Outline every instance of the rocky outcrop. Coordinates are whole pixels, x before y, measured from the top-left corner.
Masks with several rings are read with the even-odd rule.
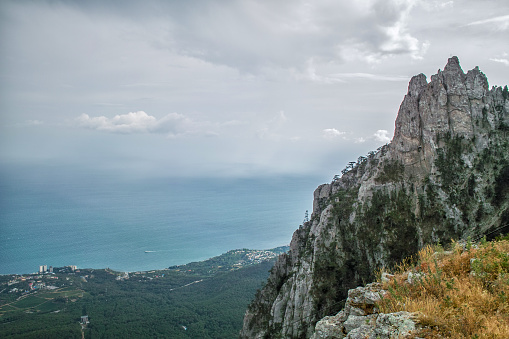
[[[452,239],[477,238],[485,234],[492,236],[494,230],[509,223],[509,95],[507,86],[489,88],[486,76],[476,67],[465,74],[461,69],[458,58],[452,57],[444,69],[431,77],[430,83],[423,74],[412,77],[397,116],[394,137],[390,143],[350,164],[331,183],[319,186],[314,193],[313,211],[310,221],[305,223],[294,233],[289,252],[279,257],[264,288],[259,292],[247,311],[241,333],[242,338],[303,338],[312,336],[316,324],[321,318],[339,313],[349,290],[372,278],[375,269],[390,266],[429,243],[447,243]]]
[[[411,332],[416,329],[416,324],[414,320],[417,315],[407,312],[400,312],[387,314],[379,313],[376,304],[387,292],[382,289],[380,283],[374,283],[348,291],[348,296],[343,310],[334,316],[326,316],[317,323],[311,339],[339,339],[343,338],[350,339],[362,338],[375,339],[403,338],[411,336]]]

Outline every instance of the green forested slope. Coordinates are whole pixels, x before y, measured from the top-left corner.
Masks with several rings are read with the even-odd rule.
[[[50,275],[31,277],[34,282],[46,282],[46,286],[52,284],[59,288],[54,290],[42,289],[28,293],[10,292],[14,288],[21,290],[29,289],[28,284],[29,278],[21,282],[21,276],[1,276],[2,290],[0,294],[0,338],[82,338],[82,327],[79,323],[82,315],[88,315],[90,323],[83,328],[84,338],[230,338],[237,337],[242,325],[244,310],[252,299],[256,291],[267,278],[275,259],[245,266],[241,268],[206,274],[209,270],[200,264],[200,270],[184,271],[171,270],[144,272],[130,275],[129,279],[117,280],[121,273],[104,270],[81,270],[75,273],[61,273],[53,275],[50,281]],[[16,278],[18,283],[7,285]],[[230,262],[223,257],[222,262]]]

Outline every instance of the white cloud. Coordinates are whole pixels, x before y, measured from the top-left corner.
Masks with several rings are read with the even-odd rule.
[[[281,110],[268,122],[271,124],[280,126],[288,121],[288,119],[286,116],[284,111],[282,110]]]
[[[341,82],[343,82],[343,80],[333,76],[321,75],[317,74],[316,66],[315,65],[314,58],[309,58],[306,63],[306,67],[304,71],[300,73],[294,69],[295,77],[298,79],[303,79],[318,83],[325,84],[331,84]]]
[[[396,55],[408,55],[414,59],[421,59],[428,49],[431,42],[428,41],[420,42],[418,38],[411,33],[408,25],[411,20],[411,13],[417,2],[413,0],[399,0],[381,1],[377,1],[369,2],[368,9],[365,17],[354,17],[356,29],[360,33],[355,33],[336,45],[339,54],[343,59],[348,61],[359,60],[366,62],[372,65],[379,64],[384,60]]]
[[[422,59],[423,54],[425,54],[429,46],[429,41],[421,42],[409,32],[408,25],[410,18],[410,13],[415,5],[415,1],[410,0],[408,1],[391,1],[381,7],[381,11],[386,11],[388,7],[394,7],[391,10],[395,12],[395,16],[397,19],[389,23],[385,26],[380,27],[381,32],[385,35],[385,39],[380,41],[379,48],[379,52],[383,55],[404,54],[408,54],[414,59]]]
[[[436,1],[437,0],[433,1],[419,1],[418,5],[428,11],[443,10],[449,8],[453,8],[454,6],[454,1],[447,1],[445,2],[440,0]]]
[[[490,60],[495,62],[505,64],[503,65],[509,66],[509,59],[505,58],[490,58]]]
[[[339,137],[343,140],[354,143],[359,144],[374,140],[380,142],[386,143],[390,141],[389,132],[386,130],[377,130],[373,135],[369,136],[357,135],[350,133],[342,132],[334,128],[324,129],[322,132],[322,136],[326,139],[332,140]]]
[[[282,130],[289,120],[285,114],[285,113],[282,109],[273,117],[264,123],[257,131],[257,135],[259,139],[266,140],[279,141],[285,139],[296,141],[300,138],[295,136],[291,137],[286,136]]]
[[[330,128],[328,129],[324,129],[322,132],[323,137],[326,139],[334,139],[341,136],[345,135],[345,132],[342,132],[334,128]]]
[[[440,9],[450,8],[454,7],[454,1],[447,1],[442,3],[438,2],[436,6]]]
[[[504,31],[509,29],[509,15],[505,15],[503,16],[499,16],[487,19],[472,22],[464,26],[476,26],[489,24],[491,29],[499,30],[500,31]]]
[[[363,73],[339,73],[335,74],[332,74],[331,77],[333,77],[344,80],[345,79],[365,79],[379,81],[399,81],[408,82],[408,76],[388,75],[379,74]]]
[[[374,133],[373,137],[374,135],[375,140],[386,143],[390,141],[391,140],[388,133],[390,133],[386,130],[378,130]]]
[[[39,125],[43,125],[44,123],[43,121],[37,120],[28,120],[27,123],[29,125],[35,125],[33,126]]]
[[[181,114],[173,113],[167,115],[159,119],[149,115],[143,111],[139,111],[121,115],[117,115],[112,118],[108,118],[104,116],[91,117],[87,114],[83,114],[76,119],[77,122],[80,126],[101,131],[130,134],[133,133],[161,133],[171,135],[176,135],[185,132],[183,128],[185,124],[189,124],[192,122]]]
[[[382,28],[382,32],[388,37],[387,41],[383,42],[380,46],[382,53],[396,53],[401,52],[407,50],[413,53],[418,50],[418,46],[419,42],[418,39],[410,35],[406,30],[405,25],[403,21],[400,21],[391,26]]]

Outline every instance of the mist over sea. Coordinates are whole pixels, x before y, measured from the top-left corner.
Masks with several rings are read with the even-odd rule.
[[[40,173],[34,169],[2,168],[0,179],[0,274],[29,273],[37,271],[39,265],[59,266],[76,265],[81,268],[109,268],[121,271],[134,271],[156,269],[206,259],[236,248],[266,249],[289,244],[293,231],[302,223],[306,209],[312,211],[312,192],[323,180],[310,177],[265,177],[244,179],[210,178],[130,178],[107,175],[47,171]]]

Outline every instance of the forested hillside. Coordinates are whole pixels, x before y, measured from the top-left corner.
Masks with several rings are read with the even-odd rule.
[[[256,291],[266,279],[278,253],[286,249],[279,248],[272,251],[235,250],[208,260],[157,271],[127,273],[108,270],[78,269],[63,268],[56,274],[10,275],[0,276],[0,338],[82,338],[82,332],[85,338],[236,338],[242,326],[243,313]],[[88,316],[88,323],[81,324],[82,316]]]

